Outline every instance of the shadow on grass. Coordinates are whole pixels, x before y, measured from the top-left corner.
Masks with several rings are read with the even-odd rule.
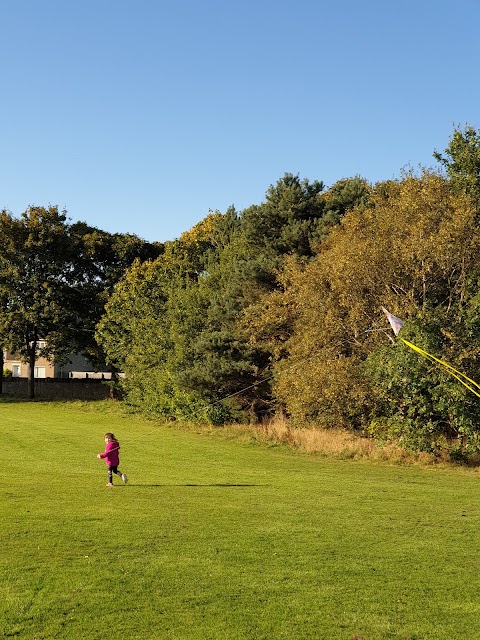
[[[141,487],[150,488],[161,487],[165,488],[172,487],[195,487],[202,488],[213,487],[230,488],[241,487],[239,488],[248,487],[257,487],[263,485],[244,483],[222,483],[200,484],[189,483],[181,484],[139,484],[129,483],[128,486],[130,487],[143,488]]]

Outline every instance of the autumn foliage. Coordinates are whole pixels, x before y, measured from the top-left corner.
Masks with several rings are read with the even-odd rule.
[[[454,379],[395,340],[381,306],[405,320],[403,335],[476,379],[480,344],[478,181],[472,179],[472,166],[478,168],[478,134],[469,128],[456,131],[444,155],[436,154],[446,172],[431,170],[405,173],[400,179],[371,185],[359,177],[341,181],[326,191],[322,183],[309,181],[287,174],[267,191],[265,202],[238,213],[233,209],[210,216],[170,244],[157,260],[133,266],[114,290],[96,334],[112,363],[124,370],[127,400],[134,408],[174,418],[186,417],[216,424],[237,419],[254,421],[266,416],[286,415],[292,428],[339,427],[415,449],[432,452],[446,447],[460,457],[478,448],[479,400]]]

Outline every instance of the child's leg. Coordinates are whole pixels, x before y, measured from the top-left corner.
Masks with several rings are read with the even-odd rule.
[[[113,473],[114,473],[119,476],[122,480],[125,485],[128,481],[127,475],[118,470],[118,466],[112,466],[110,467],[109,468],[109,483],[112,483]]]

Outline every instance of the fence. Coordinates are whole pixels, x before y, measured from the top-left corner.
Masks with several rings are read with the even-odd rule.
[[[62,379],[58,378],[36,378],[34,384],[35,397],[39,399],[67,399],[90,400],[98,400],[110,397],[110,386],[99,379],[89,378],[78,379],[66,378]],[[28,380],[25,378],[4,378],[3,383],[3,393],[6,395],[24,398],[28,398]]]

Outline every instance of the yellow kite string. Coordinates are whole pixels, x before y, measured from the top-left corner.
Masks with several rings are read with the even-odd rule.
[[[476,382],[450,365],[408,341],[402,338],[400,338],[404,344],[426,358],[438,363],[444,367],[446,371],[454,377],[473,393],[480,398],[480,393],[467,383],[467,381],[480,390],[480,385]]]

